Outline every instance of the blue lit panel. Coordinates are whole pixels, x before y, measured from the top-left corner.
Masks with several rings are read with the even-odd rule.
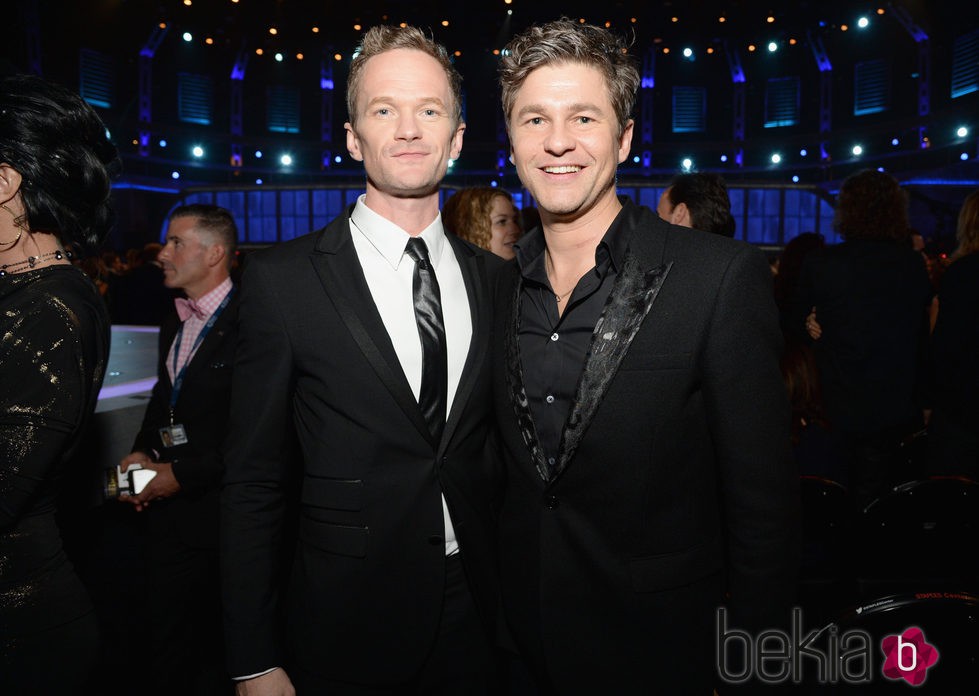
[[[857,63],[854,68],[854,116],[884,112],[889,108],[889,72],[887,64],[884,60],[875,60]]]
[[[764,128],[770,128],[792,126],[799,122],[800,114],[800,81],[798,77],[768,79],[765,94],[765,113]]]
[[[956,98],[979,91],[979,29],[959,37],[954,42],[953,54],[951,88],[951,98]]]
[[[270,132],[291,133],[300,133],[300,94],[298,89],[287,86],[273,86],[268,88],[267,95],[267,127]]]
[[[110,56],[88,49],[81,49],[79,59],[79,94],[85,101],[94,106],[104,108],[111,108],[113,99],[112,62]]]
[[[673,88],[672,133],[682,133],[691,132],[700,133],[706,131],[706,89],[698,87],[684,87],[678,86]]]
[[[189,73],[178,73],[178,114],[181,122],[211,125],[213,112],[213,89],[211,80],[208,76]]]

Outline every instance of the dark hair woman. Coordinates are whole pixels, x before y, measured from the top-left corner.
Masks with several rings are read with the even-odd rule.
[[[0,388],[0,677],[4,694],[80,692],[97,655],[97,628],[91,600],[65,555],[56,519],[57,503],[66,470],[96,403],[109,351],[109,317],[103,301],[91,280],[70,261],[72,249],[98,245],[111,225],[110,180],[118,168],[118,158],[99,117],[77,94],[35,76],[15,76],[0,80]]]

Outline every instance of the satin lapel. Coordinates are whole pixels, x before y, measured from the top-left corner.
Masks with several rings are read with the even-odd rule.
[[[432,445],[436,446],[401,366],[392,342],[375,305],[350,236],[349,226],[345,217],[342,224],[334,223],[327,228],[311,256],[311,261],[328,298],[374,371],[416,428]]]
[[[489,322],[487,280],[484,259],[474,253],[452,235],[445,235],[456,255],[465,284],[471,313],[472,331],[467,357],[442,437],[440,450],[445,448],[449,442],[471,396],[479,374],[485,361],[489,332]]]
[[[518,429],[527,448],[532,462],[542,480],[546,483],[549,479],[549,473],[525,390],[519,345],[520,307],[522,292],[522,284],[520,274],[514,271],[514,284],[509,305],[509,318],[504,324],[504,342],[506,377],[510,399],[517,421]]]
[[[626,255],[622,270],[617,276],[611,292],[593,333],[591,346],[580,377],[573,407],[563,431],[559,458],[552,477],[560,475],[572,459],[634,337],[640,328],[672,266],[672,261],[651,269],[644,269],[635,255],[629,251]]]
[[[160,328],[159,357],[161,378],[165,377],[168,389],[172,389],[172,380],[166,362],[181,322],[176,313],[173,313],[165,318]]]

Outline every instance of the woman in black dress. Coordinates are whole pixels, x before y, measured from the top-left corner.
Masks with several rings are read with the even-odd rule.
[[[109,318],[103,301],[87,276],[71,263],[69,249],[76,245],[98,245],[111,225],[110,179],[118,167],[117,155],[98,116],[77,94],[33,76],[13,76],[0,81],[0,693],[67,694],[79,692],[96,655],[98,632],[91,601],[65,555],[56,520],[56,505],[66,468],[95,407],[109,351]]]

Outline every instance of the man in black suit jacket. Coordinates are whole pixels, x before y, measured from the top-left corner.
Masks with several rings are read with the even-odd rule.
[[[222,498],[222,561],[229,668],[241,694],[328,694],[493,693],[493,661],[489,646],[498,599],[492,543],[493,477],[484,449],[490,424],[491,385],[485,347],[490,343],[490,285],[499,263],[492,255],[443,232],[438,209],[439,183],[462,144],[459,79],[445,52],[415,28],[376,27],[367,32],[349,73],[347,143],[351,156],[365,163],[367,194],[324,229],[251,255],[245,268],[226,475]],[[432,373],[444,380],[444,413],[429,421],[423,408],[429,362],[416,322],[415,275],[434,268],[444,326],[445,365]],[[298,536],[287,591],[276,587],[285,528],[298,513]],[[415,262],[407,250],[421,240],[432,261]],[[290,487],[299,480],[298,512],[289,505]],[[281,595],[287,618],[283,637],[277,617]],[[285,444],[296,437],[300,454],[292,456]]]
[[[148,614],[150,645],[145,647],[153,669],[142,671],[149,677],[143,689],[154,693],[212,694],[228,683],[223,664],[217,549],[219,489],[224,467],[221,447],[226,435],[237,328],[238,298],[229,275],[235,256],[237,229],[231,213],[214,205],[180,206],[170,215],[166,243],[159,254],[166,286],[183,292],[175,312],[163,321],[160,332],[158,378],[131,453],[120,462],[124,472],[135,465],[156,473],[140,493],[123,498],[147,515],[147,587],[144,605],[135,615]]]
[[[603,28],[562,20],[528,30],[511,41],[501,63],[504,108],[517,174],[540,208],[542,226],[518,241],[517,263],[506,267],[499,284],[496,315],[495,404],[506,467],[506,483],[500,523],[501,584],[508,626],[544,694],[711,694],[718,676],[742,677],[735,653],[719,676],[715,664],[717,607],[729,596],[726,625],[752,631],[787,624],[797,562],[798,480],[789,453],[789,408],[778,365],[780,337],[767,262],[758,250],[741,242],[668,224],[648,209],[620,200],[615,191],[615,168],[629,154],[633,124],[629,116],[640,77],[619,40]]]

